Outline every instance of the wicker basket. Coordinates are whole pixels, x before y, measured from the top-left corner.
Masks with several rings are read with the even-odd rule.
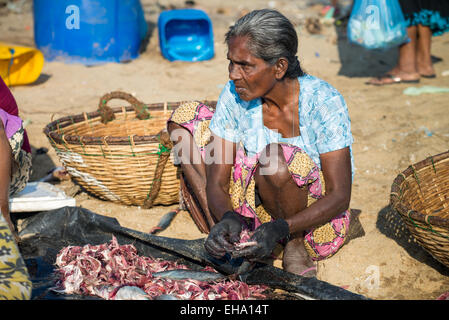
[[[88,191],[102,199],[124,204],[140,206],[147,208],[160,204],[167,205],[179,202],[180,183],[178,169],[173,163],[173,157],[171,153],[172,144],[166,129],[166,122],[172,111],[178,107],[183,102],[148,104],[144,104],[137,100],[132,95],[121,92],[112,92],[101,97],[98,111],[64,117],[51,122],[45,127],[44,132],[55,150],[61,162],[74,180]],[[112,99],[122,99],[128,101],[132,106],[110,108],[105,104]]]
[[[390,201],[391,207],[397,211],[418,243],[438,261],[449,267],[449,151],[428,158],[415,164],[410,166],[395,178],[391,188]]]

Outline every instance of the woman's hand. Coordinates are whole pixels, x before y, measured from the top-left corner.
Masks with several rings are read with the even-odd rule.
[[[240,234],[242,230],[242,223],[240,219],[239,214],[233,211],[229,211],[224,214],[222,219],[216,224],[212,227],[208,236],[205,242],[205,249],[213,256],[217,258],[223,257],[227,252],[231,252],[234,248],[234,243],[238,242],[240,238]]]

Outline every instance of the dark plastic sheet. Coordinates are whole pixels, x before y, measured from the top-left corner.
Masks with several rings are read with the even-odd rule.
[[[227,275],[236,273],[242,265],[242,259],[215,259],[206,252],[203,245],[204,238],[193,240],[186,240],[157,236],[122,227],[116,219],[96,214],[86,209],[78,207],[65,207],[60,209],[43,212],[24,220],[20,234],[22,240],[19,246],[28,268],[33,285],[32,299],[98,299],[93,297],[57,294],[48,289],[54,286],[54,263],[58,252],[65,246],[80,246],[88,244],[96,245],[109,242],[114,234],[120,244],[133,244],[141,255],[181,262],[194,270],[198,270],[209,264],[220,272]],[[298,294],[305,299],[332,300],[363,300],[367,298],[315,278],[308,278],[299,276],[269,265],[259,264],[249,271],[240,275],[240,279],[248,284],[264,284],[276,289],[282,289],[289,292]]]

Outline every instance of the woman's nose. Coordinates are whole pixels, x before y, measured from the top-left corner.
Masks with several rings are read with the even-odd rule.
[[[240,69],[231,63],[229,66],[229,79],[233,81],[241,78],[241,75],[238,69]]]

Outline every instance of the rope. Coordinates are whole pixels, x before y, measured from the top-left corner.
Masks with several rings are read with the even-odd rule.
[[[148,111],[148,106],[131,95],[131,94],[119,91],[114,91],[104,95],[104,96],[100,98],[99,106],[97,111],[100,112],[101,122],[105,124],[115,119],[115,115],[112,109],[108,105],[107,107],[107,102],[113,99],[121,99],[126,101],[131,104],[134,109],[136,114],[136,118],[143,120],[149,119],[152,117]]]
[[[147,209],[152,207],[155,200],[159,192],[162,181],[162,174],[165,168],[165,166],[168,160],[170,155],[171,149],[173,145],[169,137],[168,132],[164,130],[159,137],[160,141],[159,145],[158,158],[154,175],[150,188],[144,203],[143,207]]]
[[[430,157],[430,158],[434,172],[435,173],[436,173],[436,169],[435,164],[433,158],[434,157]]]

